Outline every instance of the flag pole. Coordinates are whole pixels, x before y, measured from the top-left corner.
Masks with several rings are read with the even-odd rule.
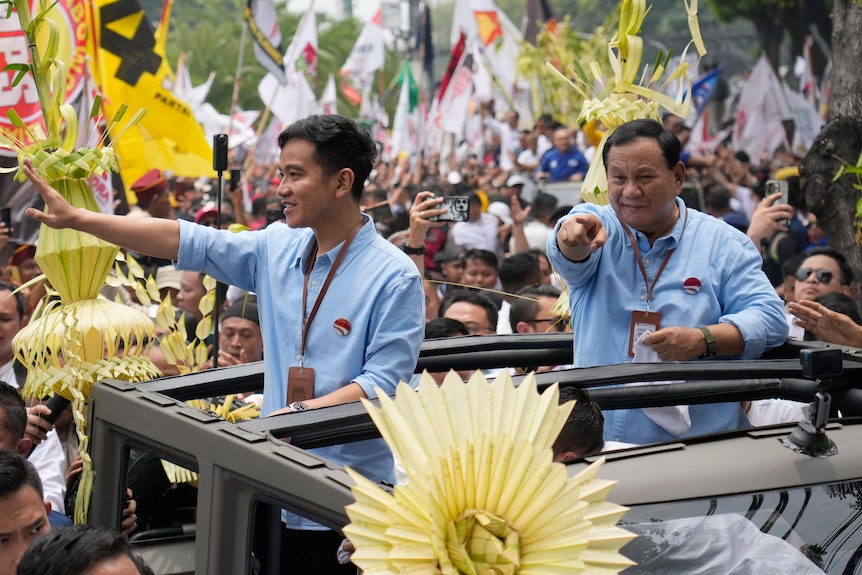
[[[231,104],[229,112],[230,119],[228,129],[228,138],[232,132],[234,120],[234,114],[238,104],[239,91],[241,79],[242,67],[244,60],[244,55],[247,41],[248,29],[248,23],[244,20],[241,34],[240,45],[235,73]]]
[[[266,106],[259,120],[259,124],[256,133],[256,137],[254,142],[250,148],[243,166],[243,170],[249,169],[254,161],[254,153],[258,145],[258,143],[266,127],[277,92],[277,89],[273,94],[271,100]]]

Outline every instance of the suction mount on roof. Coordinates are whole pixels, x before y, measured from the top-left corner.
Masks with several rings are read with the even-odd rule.
[[[843,353],[841,349],[800,349],[800,358],[804,377],[817,381],[818,387],[814,400],[810,405],[808,419],[801,421],[789,435],[780,440],[785,447],[806,455],[819,458],[826,458],[838,453],[836,445],[827,436],[825,430],[831,407],[831,397],[828,391],[830,384],[830,378],[843,374]]]

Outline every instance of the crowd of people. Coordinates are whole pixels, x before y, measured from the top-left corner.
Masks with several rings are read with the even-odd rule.
[[[485,105],[480,111],[487,138],[482,149],[461,148],[445,159],[404,155],[383,163],[374,140],[351,120],[338,116],[313,116],[289,126],[279,137],[280,158],[273,165],[249,165],[230,179],[223,202],[216,202],[217,182],[176,179],[154,168],[131,187],[138,202],[128,214],[101,214],[74,209],[25,162],[24,170],[45,201],[47,210],[27,209],[27,216],[51,227],[78,229],[119,245],[136,257],[190,321],[199,321],[204,273],[227,285],[219,333],[218,366],[264,360],[263,416],[302,411],[393,393],[398,381],[411,381],[423,338],[516,333],[574,332],[574,366],[583,367],[628,362],[757,357],[789,336],[862,345],[855,279],[844,257],[831,247],[799,195],[798,158],[782,151],[760,166],[726,142],[706,157],[685,151],[689,128],[676,116],[629,122],[610,135],[600,158],[594,158],[598,126],[561,126],[548,115],[525,128],[514,111],[498,114]],[[641,444],[770,421],[776,412],[736,403],[649,410],[616,410],[572,420],[587,440],[558,448],[561,461],[620,444]],[[33,246],[19,246],[4,270],[9,283],[0,288],[0,379],[17,389],[26,375],[12,359],[12,339],[45,291],[38,284],[11,295],[16,286],[39,274]],[[294,514],[283,512],[282,554],[293,558],[297,572],[337,572],[336,552],[342,537]],[[4,450],[29,452],[29,442],[41,442],[38,452],[54,442],[61,492],[76,474],[75,453],[69,421],[50,431],[37,417],[47,408],[36,404],[25,427]],[[314,450],[327,459],[350,467],[377,481],[395,482],[393,459],[383,440],[374,440]],[[592,161],[601,161],[607,173],[609,206],[582,203],[574,188],[561,198],[551,184],[578,185]],[[443,221],[445,197],[467,197],[470,206],[463,221]],[[766,194],[767,180],[785,180],[791,190],[789,204],[781,194]],[[136,528],[133,494],[129,494],[126,530]],[[551,370],[568,366],[512,366],[514,371]],[[246,155],[235,149],[231,159],[239,169]],[[172,367],[160,357],[158,364],[169,374]],[[1,228],[0,242],[7,241],[10,229]],[[39,484],[39,500],[52,500]]]

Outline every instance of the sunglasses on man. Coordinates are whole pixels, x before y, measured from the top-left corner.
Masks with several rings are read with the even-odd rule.
[[[545,333],[558,332],[562,332],[566,330],[568,323],[567,318],[559,317],[549,317],[547,318],[537,318],[533,320],[527,320],[526,323],[535,324],[541,324],[545,323],[550,324],[545,330]]]
[[[829,284],[832,280],[834,276],[832,271],[825,269],[800,268],[795,275],[798,282],[806,281],[813,272],[817,280],[817,281],[823,284]]]

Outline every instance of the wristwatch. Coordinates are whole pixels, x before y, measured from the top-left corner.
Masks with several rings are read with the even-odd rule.
[[[290,412],[300,412],[305,411],[309,409],[307,405],[304,402],[299,401],[289,404],[288,408]]]
[[[713,335],[710,330],[706,327],[701,327],[700,330],[703,334],[705,339],[707,348],[705,353],[701,357],[716,357],[716,341]]]
[[[415,248],[409,246],[407,240],[405,240],[402,246],[404,253],[410,255],[425,255],[425,244],[423,243],[421,247]]]

